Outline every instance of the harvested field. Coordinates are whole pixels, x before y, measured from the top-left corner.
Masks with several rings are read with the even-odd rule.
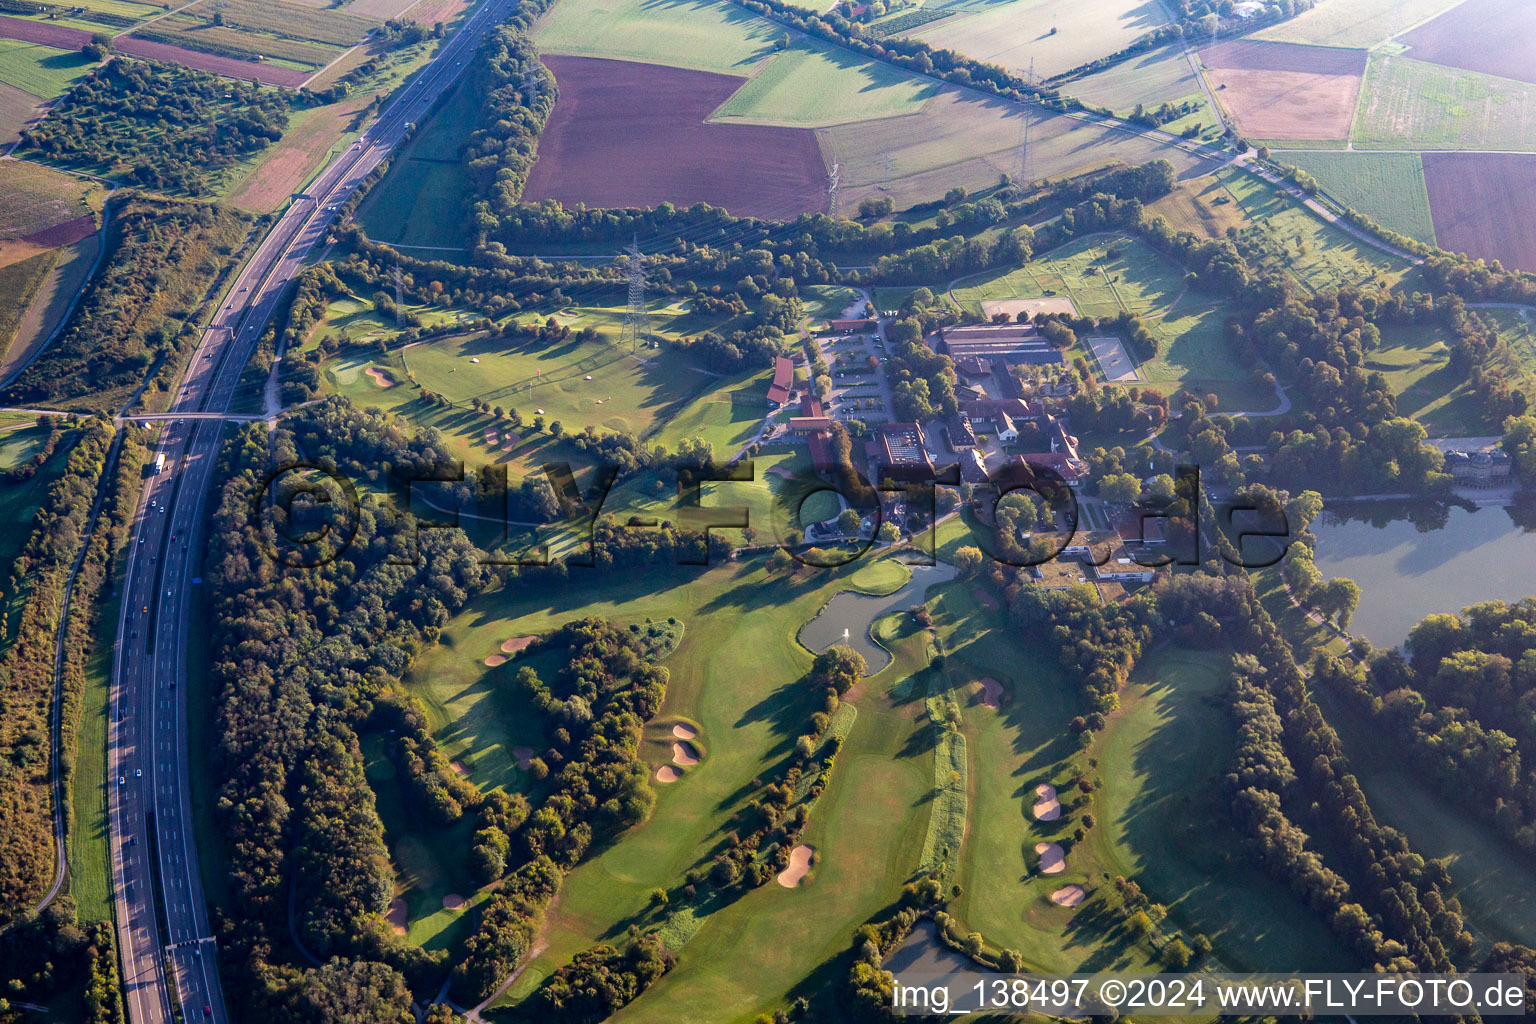
[[[946,89],[929,101],[918,114],[877,119],[817,130],[828,164],[837,160],[842,172],[841,202],[850,208],[867,196],[891,196],[899,207],[941,196],[954,184],[977,190],[995,185],[1001,173],[1018,174],[1018,148],[1024,136],[1025,118],[1029,118],[1029,171],[1031,179],[1056,178],[1119,164],[1140,164],[1159,157],[1169,160],[1181,177],[1208,165],[1207,161],[1165,143],[957,89]]]
[[[1370,48],[1456,5],[1461,0],[1321,0],[1312,9],[1255,33],[1257,39],[1341,47]]]
[[[1536,36],[1536,6],[1526,0],[1466,0],[1445,13],[1397,38],[1396,42],[1409,45],[1412,58],[1501,77],[1536,83],[1536,62],[1531,61],[1531,45]]]
[[[307,89],[316,92],[324,91],[344,77],[370,61],[380,59],[390,52],[389,42],[384,39],[371,39],[347,51],[342,57],[315,74],[306,84]]]
[[[1536,85],[1441,66],[1403,56],[1376,55],[1369,61],[1352,138],[1354,148],[1409,149],[1462,149],[1530,151],[1536,148]]]
[[[207,53],[129,35],[117,38],[115,45],[117,50],[128,55],[174,63],[215,74],[248,80],[254,79],[264,84],[296,88],[309,78],[311,72]]]
[[[920,27],[904,35],[996,64],[1018,73],[1028,72],[1032,65],[1037,78],[1049,78],[1122,49],[1139,37],[1166,24],[1166,13],[1155,0],[1016,0],[982,6],[979,13],[964,15]]]
[[[560,94],[541,140],[538,157],[524,189],[524,200],[555,199],[569,206],[580,202],[599,207],[651,206],[667,201],[684,207],[703,200],[735,213],[782,220],[825,206],[825,170],[812,132],[790,128],[704,124],[704,120],[741,85],[739,78],[621,61],[576,57],[544,57],[544,62],[559,81]]]
[[[1032,810],[1033,815],[1037,820],[1046,821],[1054,821],[1060,817],[1060,806],[1055,788],[1048,784],[1038,784],[1035,791],[1037,798]]]
[[[283,0],[201,0],[185,11],[185,17],[196,16],[211,22],[217,5],[217,12],[222,14],[226,26],[289,38],[299,38],[340,46],[350,46],[359,42],[380,23],[374,19],[335,9],[318,9]]]
[[[1218,99],[1247,136],[1277,139],[1347,139],[1366,63],[1366,53],[1359,51],[1240,40],[1221,43],[1199,51],[1210,81],[1218,92]]]
[[[1224,238],[1229,227],[1244,228],[1249,221],[1241,205],[1237,203],[1217,177],[1212,175],[1187,182],[1170,194],[1150,205],[1149,212],[1165,217],[1175,230],[1184,230],[1211,238]]]
[[[97,195],[103,191],[100,186],[42,165],[20,160],[5,160],[0,178],[0,253],[5,252],[7,240],[23,240],[32,243],[33,248],[49,248],[77,241],[94,231],[93,207],[98,206]],[[80,220],[92,220],[91,230],[82,230],[78,227],[60,228]]]
[[[420,0],[405,12],[406,19],[429,27],[439,22],[449,26],[468,8],[468,0]]]
[[[20,130],[37,115],[40,105],[38,97],[15,86],[0,81],[0,146],[7,145],[18,138]]]
[[[21,240],[46,248],[52,248],[75,243],[95,233],[96,229],[96,219],[94,214],[86,214],[25,236]]]
[[[265,152],[261,161],[234,186],[227,200],[231,205],[256,213],[266,213],[275,210],[314,173],[331,148],[358,127],[358,123],[371,102],[372,95],[359,93],[338,103],[303,112],[296,116],[282,138]]]
[[[1138,102],[1150,107],[1203,94],[1199,81],[1179,44],[1172,44],[1141,54],[1108,68],[1065,83],[1062,90],[1087,103],[1129,113]]]
[[[1034,849],[1039,858],[1039,869],[1042,874],[1056,874],[1062,872],[1065,868],[1063,848],[1058,844],[1049,842],[1036,843]]]
[[[343,9],[353,14],[383,20],[397,18],[420,0],[355,0]]]
[[[798,886],[802,880],[809,872],[814,853],[812,847],[803,844],[795,846],[790,854],[789,865],[777,875],[778,884],[786,888],[793,888]]]
[[[1536,272],[1536,211],[1528,200],[1536,189],[1536,155],[1425,153],[1422,158],[1436,238],[1440,247],[1487,259],[1498,259],[1507,266]]]

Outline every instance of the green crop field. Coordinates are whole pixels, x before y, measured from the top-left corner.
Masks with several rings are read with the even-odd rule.
[[[63,93],[88,74],[95,62],[79,53],[12,39],[0,39],[0,81],[43,99],[50,99]]]
[[[879,62],[871,62],[849,51],[837,49],[803,38],[787,50],[776,55],[712,114],[711,121],[807,127],[817,127],[918,112],[926,101],[941,92],[942,85]]]
[[[1414,153],[1395,153],[1276,151],[1274,155],[1280,162],[1296,166],[1312,175],[1330,196],[1392,230],[1433,245],[1435,236],[1421,157]]]
[[[554,5],[536,28],[535,39],[542,52],[633,60],[715,72],[748,75],[761,60],[775,52],[775,44],[785,30],[734,5],[714,0],[684,0],[667,4],[648,3],[643,0],[564,0]]]
[[[1536,85],[1418,61],[1402,56],[1378,54],[1370,58],[1362,87],[1351,137],[1354,147],[1392,149],[1474,149],[1536,151]]]
[[[1230,166],[1219,171],[1219,177],[1259,230],[1268,235],[1288,271],[1303,285],[1313,290],[1372,282],[1387,287],[1399,285],[1411,272],[1411,266],[1325,223],[1265,181]]]
[[[302,68],[322,68],[344,52],[344,47],[297,38],[282,37],[237,27],[232,24],[216,25],[210,19],[185,12],[168,16],[136,32],[135,37],[158,41],[218,55],[244,59],[260,56],[273,63]]]
[[[941,48],[948,48],[1021,74],[1032,71],[1037,79],[1049,78],[1122,49],[1144,34],[1166,24],[1166,14],[1155,0],[1014,0],[1010,2],[986,4],[979,12],[922,26],[906,34]]]
[[[1254,34],[1255,39],[1352,48],[1371,48],[1455,6],[1460,0],[1321,0],[1313,9]]]

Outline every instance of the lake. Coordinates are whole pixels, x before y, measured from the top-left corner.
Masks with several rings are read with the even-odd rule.
[[[1425,615],[1439,612],[1454,613],[1471,604],[1494,599],[1511,601],[1536,594],[1536,520],[1521,508],[1475,507],[1427,502],[1337,502],[1332,502],[1310,529],[1319,538],[1315,562],[1324,577],[1348,576],[1362,588],[1360,604],[1349,629],[1379,647],[1398,646]]]

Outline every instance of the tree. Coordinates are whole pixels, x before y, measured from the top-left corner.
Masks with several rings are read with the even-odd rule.
[[[1100,481],[1099,488],[1100,495],[1106,502],[1127,504],[1135,502],[1141,494],[1141,485],[1137,477],[1129,473],[1120,473],[1107,476]]]
[[[1315,603],[1324,614],[1334,619],[1341,630],[1347,630],[1353,614],[1357,608],[1361,591],[1358,585],[1351,579],[1340,577],[1327,581],[1317,592]]]
[[[867,671],[867,663],[860,654],[847,645],[836,644],[816,656],[808,676],[809,682],[818,687],[830,687],[840,696],[846,693]]]
[[[1510,416],[1503,422],[1504,434],[1502,448],[1511,458],[1515,474],[1525,479],[1536,479],[1536,416]]]
[[[838,528],[846,535],[856,535],[862,525],[862,518],[855,509],[844,509],[837,519]]]
[[[564,428],[562,422],[558,420],[554,420],[549,423],[549,432],[553,438],[558,439],[564,434]]]
[[[1322,581],[1321,575],[1304,547],[1293,547],[1286,555],[1283,571],[1284,581],[1298,600],[1305,600]]]
[[[796,564],[795,559],[786,551],[782,548],[776,548],[767,560],[767,569],[774,573],[782,573],[793,570]]]
[[[882,523],[878,535],[879,539],[882,543],[891,544],[897,542],[900,537],[900,532],[894,523],[887,521]]]
[[[963,578],[974,578],[982,572],[986,561],[985,556],[979,548],[971,545],[967,545],[957,548],[952,559],[959,575]]]

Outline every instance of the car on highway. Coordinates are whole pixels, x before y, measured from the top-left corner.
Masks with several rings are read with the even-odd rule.
[[[143,774],[142,769],[136,769],[135,774],[135,778],[142,778]]]
[[[124,786],[126,783],[126,777],[120,776],[117,783],[121,786]]]

